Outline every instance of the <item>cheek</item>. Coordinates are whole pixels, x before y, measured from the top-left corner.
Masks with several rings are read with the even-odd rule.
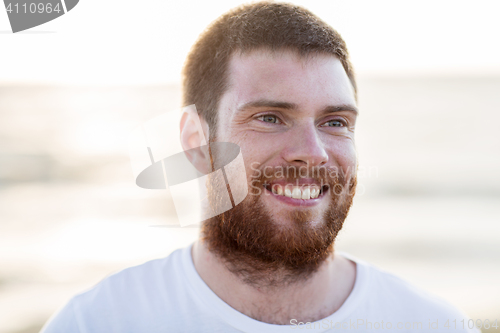
[[[349,175],[352,177],[356,170],[357,164],[357,159],[356,150],[353,142],[349,140],[350,141],[343,144],[337,145],[333,151],[332,149],[332,155],[331,155],[334,160],[343,171],[345,175]]]
[[[271,140],[266,136],[254,131],[243,131],[234,131],[228,139],[228,141],[238,144],[241,148],[242,154],[246,164],[257,162],[264,163],[273,156],[274,156],[277,151],[279,152],[280,143],[275,140]]]
[[[258,155],[259,151],[251,138],[244,132],[230,132],[224,137],[218,138],[218,141],[224,141],[231,142],[236,144],[240,147],[248,178],[254,174],[256,168],[257,170],[262,163],[262,162],[259,158],[260,156]]]

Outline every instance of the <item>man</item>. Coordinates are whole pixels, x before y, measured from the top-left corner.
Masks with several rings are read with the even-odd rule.
[[[91,289],[74,297],[45,328],[44,332],[285,332],[303,327],[315,331],[332,331],[396,329],[402,331],[468,331],[466,316],[446,302],[360,260],[334,251],[333,244],[351,205],[356,185],[356,156],[354,133],[357,115],[355,78],[346,47],[339,34],[307,10],[288,4],[262,2],[238,8],[222,16],[203,33],[188,57],[184,70],[184,103],[197,105],[204,133],[200,133],[193,115],[186,114],[181,121],[181,141],[184,149],[191,151],[190,160],[200,170],[208,158],[199,147],[205,134],[213,146],[217,142],[233,142],[241,148],[248,180],[249,193],[243,202],[228,211],[203,222],[199,240],[192,246],[176,251],[166,258],[155,260],[110,276]],[[222,185],[213,180],[207,184],[209,193],[216,193]],[[208,159],[213,163],[222,153],[213,151]],[[218,205],[217,197],[212,196],[210,202],[212,209]]]

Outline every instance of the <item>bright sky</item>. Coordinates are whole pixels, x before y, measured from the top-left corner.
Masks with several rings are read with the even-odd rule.
[[[80,0],[79,4],[64,16],[23,33],[11,34],[6,12],[0,9],[0,83],[28,83],[139,84],[179,82],[181,66],[188,51],[200,32],[216,17],[244,1],[218,0],[214,1],[116,0]],[[355,68],[359,74],[417,75],[436,74],[459,74],[500,75],[500,46],[498,42],[500,1],[490,0],[469,1],[449,0],[426,0],[412,1],[390,0],[302,0],[293,2],[311,10],[338,30],[347,42]]]

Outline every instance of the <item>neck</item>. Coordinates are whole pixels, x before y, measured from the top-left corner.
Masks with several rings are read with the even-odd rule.
[[[208,250],[207,246],[202,241],[198,241],[193,245],[192,254],[195,267],[200,276],[216,295],[229,305],[241,313],[255,319],[266,323],[283,325],[290,324],[290,319],[295,319],[299,322],[312,322],[327,317],[339,309],[350,293],[354,285],[355,275],[355,263],[341,256],[333,254],[322,263],[319,268],[307,276],[296,279],[290,279],[288,273],[279,269],[261,274],[261,278],[253,278],[251,284],[245,274],[237,273],[220,257]],[[243,267],[239,267],[239,272],[244,271]]]

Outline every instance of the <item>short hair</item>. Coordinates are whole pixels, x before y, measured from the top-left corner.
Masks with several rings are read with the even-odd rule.
[[[265,1],[238,7],[224,14],[210,24],[200,36],[188,54],[183,70],[183,106],[195,104],[198,112],[206,121],[210,130],[210,138],[214,138],[216,134],[217,122],[217,111],[220,99],[228,87],[228,66],[231,56],[235,51],[246,52],[261,48],[267,48],[273,51],[286,49],[295,50],[301,56],[320,53],[333,55],[339,58],[354,89],[354,96],[357,100],[357,88],[354,74],[345,42],[337,31],[309,11],[301,7],[286,3],[277,3]]]

